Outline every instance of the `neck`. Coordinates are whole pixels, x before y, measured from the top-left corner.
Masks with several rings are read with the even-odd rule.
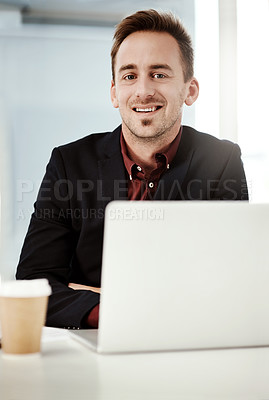
[[[162,153],[166,152],[178,133],[179,129],[171,135],[163,137],[157,138],[152,138],[150,141],[149,138],[137,137],[123,129],[123,135],[125,140],[128,153],[131,160],[142,167],[146,173],[149,173],[156,168],[156,161],[155,157],[156,153]]]

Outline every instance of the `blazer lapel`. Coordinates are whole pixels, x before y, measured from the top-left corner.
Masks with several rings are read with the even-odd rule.
[[[194,151],[188,136],[187,127],[183,127],[182,137],[179,145],[177,153],[172,162],[169,169],[164,173],[159,182],[157,190],[154,197],[154,200],[183,200],[185,196],[184,195],[184,190],[182,186],[185,177],[188,171],[193,157]]]
[[[99,178],[98,183],[98,192],[99,200],[104,203],[104,207],[112,200],[128,200],[128,181],[120,148],[120,141],[121,125],[113,132],[108,134],[106,142],[104,147],[105,153],[105,158],[98,161],[98,174]]]

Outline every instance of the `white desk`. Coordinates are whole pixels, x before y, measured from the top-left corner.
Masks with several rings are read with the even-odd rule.
[[[183,400],[235,400],[269,400],[269,347],[261,348],[156,353],[125,355],[98,355],[67,336],[59,340],[47,341],[43,343],[41,356],[33,358],[9,359],[4,357],[0,351],[0,400],[67,400],[71,399],[86,400],[134,400],[155,399],[168,400],[172,399]]]

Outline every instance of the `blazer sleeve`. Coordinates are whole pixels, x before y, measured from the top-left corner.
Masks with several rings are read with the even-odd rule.
[[[217,185],[213,199],[220,200],[248,200],[248,191],[246,178],[241,157],[241,152],[240,148],[237,144],[233,144],[231,151],[224,166],[223,170],[219,179]]]
[[[68,287],[69,280],[71,269],[71,263],[77,241],[75,233],[73,229],[68,211],[71,208],[69,203],[70,199],[71,182],[67,179],[63,161],[60,152],[57,148],[54,149],[38,194],[37,200],[34,206],[34,210],[23,246],[16,274],[16,279],[26,279],[47,278],[52,286],[52,294],[49,300],[47,318],[46,324],[50,326],[69,328],[79,328],[83,327],[83,320],[92,308],[99,303],[99,294],[90,291],[80,290],[74,290]]]

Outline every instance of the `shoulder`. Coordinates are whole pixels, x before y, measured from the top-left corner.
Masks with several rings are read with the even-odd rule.
[[[54,149],[52,155],[62,157],[63,159],[67,159],[71,160],[78,159],[82,160],[85,159],[96,159],[94,160],[102,159],[106,154],[110,152],[117,151],[118,149],[121,127],[119,127],[112,131],[105,132],[99,133],[93,133],[77,140],[57,147]]]
[[[205,144],[213,146],[217,146],[231,147],[235,145],[232,141],[224,139],[220,139],[214,136],[207,133],[201,132],[191,127],[187,126],[183,126],[183,133],[185,137],[188,141],[192,142],[193,145],[201,145],[201,144],[205,145]]]
[[[58,147],[61,152],[85,151],[93,150],[98,152],[99,149],[102,153],[106,148],[107,144],[111,142],[116,142],[121,130],[119,126],[114,131],[110,131],[99,133],[94,133],[72,142]]]
[[[207,133],[200,132],[188,126],[183,126],[182,140],[184,147],[192,150],[199,154],[207,155],[210,159],[212,157],[214,158],[219,157],[223,158],[228,157],[232,153],[237,153],[240,157],[241,153],[239,146],[235,143],[229,140],[224,139],[220,139]]]

